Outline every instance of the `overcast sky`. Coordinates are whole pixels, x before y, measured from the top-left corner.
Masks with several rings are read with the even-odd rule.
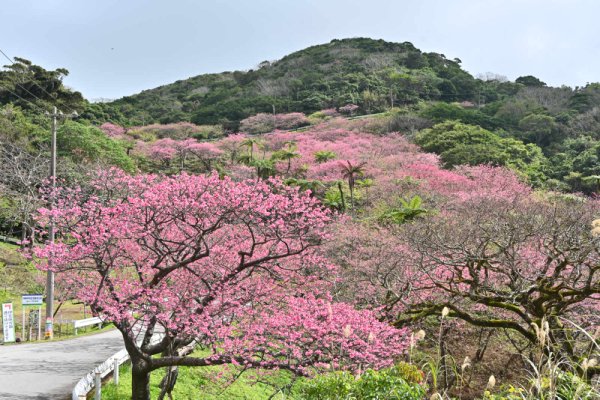
[[[573,86],[600,81],[600,1],[590,0],[239,0],[0,0],[0,48],[10,56],[24,57],[46,68],[66,67],[70,72],[65,84],[80,91],[89,99],[116,98],[203,73],[251,69],[263,60],[273,60],[310,45],[326,43],[335,38],[368,37],[398,42],[409,41],[422,50],[443,53],[448,58],[460,58],[465,69],[473,74],[492,72],[504,75],[513,80],[518,76],[531,74],[554,86],[566,85]]]

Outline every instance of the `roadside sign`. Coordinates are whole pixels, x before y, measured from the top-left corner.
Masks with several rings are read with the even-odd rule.
[[[2,306],[3,330],[4,336],[4,343],[15,342],[14,319],[13,307],[12,303],[3,303]]]
[[[22,305],[36,305],[41,306],[43,303],[43,295],[41,294],[23,294],[22,297]]]

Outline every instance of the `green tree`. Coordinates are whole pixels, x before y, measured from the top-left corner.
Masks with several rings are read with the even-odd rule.
[[[348,160],[344,163],[340,163],[342,170],[342,177],[347,180],[350,193],[351,206],[354,210],[354,190],[355,186],[356,178],[364,174],[364,167],[366,166],[366,162],[362,162],[354,165]]]
[[[254,160],[254,147],[260,148],[264,145],[261,139],[254,137],[248,137],[241,142],[241,145],[244,146],[248,147],[248,159],[251,164]]]
[[[298,186],[299,190],[303,192],[309,190],[311,191],[311,195],[315,195],[319,191],[326,187],[322,181],[318,180],[311,180],[296,178],[289,178],[284,181],[286,185],[293,186]]]
[[[534,143],[540,147],[544,147],[549,145],[556,140],[557,129],[555,120],[552,116],[537,114],[530,114],[520,120],[519,127],[523,132],[517,136],[524,141],[530,143]]]
[[[496,129],[501,126],[501,122],[499,120],[480,111],[475,109],[467,109],[455,103],[453,104],[439,102],[431,105],[424,109],[420,114],[420,116],[431,120],[434,122],[443,122],[449,120],[456,120],[467,124],[478,125],[487,129]]]
[[[275,166],[273,160],[269,159],[257,159],[252,161],[251,165],[255,167],[258,178],[267,179],[275,173]]]
[[[501,137],[487,130],[477,126],[465,124],[458,121],[447,121],[435,125],[431,128],[422,131],[416,135],[415,140],[424,150],[441,154],[460,145],[493,144],[498,142]],[[451,163],[451,166],[456,164]]]
[[[540,148],[534,144],[527,144],[512,138],[503,138],[496,134],[478,126],[469,125],[454,121],[447,121],[420,132],[415,138],[416,143],[420,145],[424,150],[434,152],[440,155],[445,167],[449,168],[459,165],[474,165],[487,164],[511,167],[526,176],[532,184],[539,185],[545,180],[543,170],[547,162]]]
[[[127,156],[126,150],[120,143],[109,138],[99,129],[91,126],[72,121],[67,121],[60,125],[57,134],[57,146],[59,150],[59,155],[68,156],[78,163],[85,162],[104,162],[110,165],[117,166],[127,171],[133,171],[135,167],[132,159]]]
[[[546,85],[547,84],[534,76],[530,75],[526,75],[528,76],[523,76],[519,77],[514,81],[517,83],[522,84],[526,86],[533,87],[545,87]]]
[[[53,105],[64,111],[76,111],[81,112],[86,107],[86,102],[80,92],[73,91],[65,87],[62,79],[68,75],[68,70],[61,68],[54,70],[47,70],[23,58],[15,57],[13,64],[7,65],[0,72],[0,104],[12,103],[20,106],[25,109],[33,109],[32,103],[43,109],[50,110]]]
[[[340,211],[343,212],[346,210],[346,204],[343,183],[340,179],[339,181],[334,182],[334,185],[329,187],[324,196],[323,203],[327,206]]]
[[[336,158],[336,154],[334,152],[325,150],[321,150],[314,153],[314,157],[316,162],[318,163],[322,163]]]
[[[286,173],[290,173],[289,172],[291,168],[291,163],[292,159],[298,158],[302,156],[297,152],[296,145],[292,143],[288,143],[288,145],[282,149],[274,153],[272,157],[274,160],[278,160],[287,161],[287,166]]]
[[[383,222],[391,222],[397,224],[401,224],[427,213],[429,211],[422,207],[422,200],[420,196],[416,195],[407,200],[402,198],[399,199],[400,203],[400,206],[390,208],[384,211],[379,215],[378,219]]]

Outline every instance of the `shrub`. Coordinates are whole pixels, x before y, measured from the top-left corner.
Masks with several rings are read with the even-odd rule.
[[[545,399],[568,400],[589,400],[598,399],[600,394],[589,384],[574,374],[567,372],[560,372],[555,378],[545,377],[542,381],[543,384],[540,390],[536,390],[534,385],[528,389],[511,385],[501,389],[498,393],[491,393],[489,390],[484,392],[483,400],[530,400]]]
[[[397,366],[377,371],[368,370],[358,378],[347,372],[337,372],[319,376],[304,383],[300,389],[300,398],[308,400],[340,400],[361,399],[365,400],[374,399],[399,400],[420,400],[424,398],[426,393],[425,387],[415,382],[418,376],[423,377],[422,372],[410,364],[402,363]]]
[[[308,118],[312,120],[326,120],[334,117],[338,117],[340,115],[335,108],[330,108],[332,109],[325,109],[314,113],[309,115]]]
[[[132,133],[145,134],[151,134],[160,139],[169,138],[175,140],[181,140],[193,137],[204,139],[204,138],[219,137],[223,135],[222,128],[208,125],[197,125],[187,122],[177,122],[179,123],[161,124],[155,124],[130,128]]]
[[[339,108],[339,112],[345,115],[353,115],[355,111],[359,109],[359,106],[354,104],[348,104]]]
[[[309,120],[303,113],[293,112],[295,113],[279,114],[274,114],[260,113],[242,120],[240,124],[240,130],[252,134],[266,133],[277,129],[288,130],[308,125],[311,124]]]

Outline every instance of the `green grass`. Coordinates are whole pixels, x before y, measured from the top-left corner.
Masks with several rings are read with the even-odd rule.
[[[266,400],[275,392],[274,386],[281,387],[291,382],[291,375],[283,370],[261,377],[260,381],[268,381],[271,385],[257,381],[252,376],[252,371],[245,373],[231,384],[214,376],[220,372],[225,372],[225,376],[231,371],[229,367],[216,366],[212,367],[180,367],[177,383],[172,394],[174,399],[215,400]],[[120,370],[120,382],[118,387],[111,382],[103,385],[102,394],[102,400],[108,400],[127,399],[131,397],[131,371],[129,365],[123,365]],[[157,398],[160,392],[159,384],[165,374],[161,369],[151,373],[151,398]],[[273,400],[296,399],[293,395],[287,395],[277,394]]]

